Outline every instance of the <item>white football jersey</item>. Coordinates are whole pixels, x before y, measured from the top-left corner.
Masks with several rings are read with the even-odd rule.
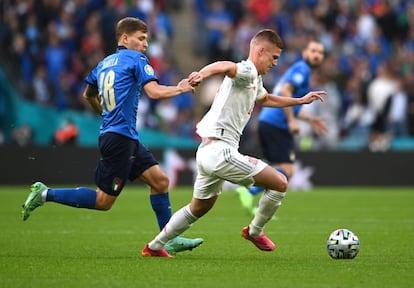
[[[253,63],[249,60],[245,60],[237,63],[237,75],[233,78],[225,77],[219,89],[209,110],[197,125],[196,132],[201,138],[212,137],[222,139],[235,147],[239,147],[240,137],[251,116],[256,100],[263,98],[268,93],[263,86],[262,77],[258,75],[257,71]]]

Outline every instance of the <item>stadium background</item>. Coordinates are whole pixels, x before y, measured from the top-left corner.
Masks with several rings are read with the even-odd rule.
[[[300,57],[300,51],[310,37],[316,37],[324,43],[327,51],[325,63],[313,79],[313,88],[328,90],[329,96],[325,104],[309,106],[310,112],[322,115],[328,120],[330,132],[326,137],[315,137],[305,124],[297,140],[299,157],[305,165],[314,168],[312,179],[315,185],[414,185],[414,179],[408,174],[413,165],[414,135],[414,4],[409,0],[326,1],[320,0],[272,1],[268,0],[176,1],[98,1],[94,0],[74,1],[6,1],[0,3],[1,16],[0,40],[4,48],[0,52],[0,159],[9,166],[1,176],[0,184],[24,184],[39,178],[50,179],[51,183],[89,183],[93,178],[99,120],[87,107],[81,98],[84,77],[101,58],[115,50],[113,27],[117,18],[128,15],[142,18],[149,24],[151,40],[148,56],[163,84],[175,84],[178,79],[212,61],[223,59],[236,61],[246,57],[248,40],[259,28],[272,27],[279,31],[287,46],[279,65],[264,80],[269,91],[288,65]],[[191,158],[198,141],[194,133],[194,124],[208,107],[219,79],[213,78],[197,90],[196,96],[184,95],[168,101],[151,101],[144,96],[140,104],[138,127],[142,132],[142,141],[162,159],[166,149],[175,149],[186,161]],[[387,126],[382,142],[374,143],[372,139],[372,110],[387,103],[377,99],[388,99]],[[257,107],[251,122],[246,129],[241,148],[243,152],[260,156],[255,135],[255,116],[261,107]],[[394,89],[390,95],[377,96],[381,89],[369,88],[375,81],[381,88],[391,84]],[[190,170],[184,168],[179,179],[181,183],[192,183]]]

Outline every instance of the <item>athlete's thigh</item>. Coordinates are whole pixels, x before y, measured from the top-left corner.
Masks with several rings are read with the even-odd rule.
[[[217,164],[221,158],[219,155],[220,146],[215,145],[217,141],[213,141],[208,144],[201,143],[196,153],[197,173],[194,185],[193,198],[200,199],[210,199],[215,196],[221,193],[224,180],[217,176],[214,172]]]
[[[150,186],[150,193],[153,194],[158,194],[167,192],[169,189],[169,179],[165,172],[161,169],[160,165],[156,164],[151,166],[147,169],[140,175],[139,179],[145,183]]]
[[[146,171],[151,167],[159,164],[158,162],[150,151],[138,141],[137,142],[137,148],[134,152],[134,157],[129,177],[129,180],[133,181],[134,180],[138,178]],[[156,171],[150,175],[152,176],[150,177],[157,176],[156,169],[153,170]]]
[[[217,177],[213,174],[206,174],[198,172],[196,178],[194,185],[193,198],[200,199],[210,199],[217,195],[221,194],[224,181],[224,180],[218,177]]]
[[[222,141],[215,141],[199,149],[197,153],[197,163],[199,171],[199,174],[212,176],[238,184],[246,186],[251,186],[254,182],[253,176],[259,173],[267,164],[260,160],[253,157],[241,154],[234,148],[228,144]]]
[[[281,173],[272,167],[267,165],[261,172],[254,176],[255,184],[255,186],[258,186],[267,189],[274,190],[282,192],[285,192],[287,188],[288,182],[286,176],[285,176]]]
[[[261,160],[251,156],[241,154],[235,149],[223,149],[223,160],[220,166],[217,167],[217,175],[228,181],[248,187],[254,184],[255,181],[253,177],[262,171],[262,170],[268,165]]]
[[[101,190],[110,195],[114,196],[118,196],[122,190],[124,186],[131,168],[132,163],[131,156],[133,155],[136,145],[132,139],[113,133],[105,133],[99,137],[99,145],[101,157],[97,166],[95,174],[95,183]]]

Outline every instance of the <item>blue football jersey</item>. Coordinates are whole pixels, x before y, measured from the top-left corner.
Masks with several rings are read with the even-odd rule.
[[[98,64],[87,77],[85,81],[89,84],[98,87],[99,93],[101,97],[101,103],[103,111],[102,115],[103,119],[100,129],[100,134],[111,132],[117,133],[133,139],[138,139],[139,135],[136,129],[136,118],[138,107],[139,99],[144,85],[150,81],[158,81],[153,69],[145,55],[137,51],[127,49],[120,47],[116,53],[108,56],[100,62]]]
[[[310,84],[311,68],[304,60],[300,60],[293,64],[282,76],[280,80],[273,90],[273,95],[280,95],[279,89],[286,83],[289,83],[295,87],[295,91],[292,97],[299,98],[310,92]],[[263,107],[259,115],[259,120],[270,124],[275,126],[279,128],[288,130],[288,126],[286,116],[283,108]],[[292,106],[295,117],[301,108],[301,105]]]

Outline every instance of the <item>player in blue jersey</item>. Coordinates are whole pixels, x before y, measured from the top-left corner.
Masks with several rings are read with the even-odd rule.
[[[84,208],[100,210],[109,210],[121,192],[127,180],[139,179],[150,186],[150,201],[157,218],[160,231],[169,220],[172,214],[168,191],[169,187],[169,180],[167,176],[151,153],[139,142],[139,134],[136,130],[136,117],[140,95],[143,89],[151,99],[166,99],[189,91],[194,92],[194,87],[190,85],[188,79],[181,80],[177,86],[168,86],[160,85],[152,67],[144,53],[148,46],[147,24],[137,18],[125,17],[118,22],[116,28],[116,38],[118,42],[117,52],[108,56],[99,63],[86,78],[86,88],[84,92],[84,97],[95,111],[102,116],[102,123],[100,128],[99,143],[101,158],[96,168],[95,177],[96,190],[84,187],[51,189],[41,182],[34,183],[22,211],[23,220],[27,220],[33,210],[47,202],[54,202],[78,208]],[[195,248],[203,242],[202,238],[192,239],[178,237],[166,244],[166,249],[170,254]]]
[[[293,174],[295,157],[294,142],[294,134],[299,133],[299,127],[298,119],[306,121],[310,124],[317,134],[323,134],[327,132],[326,124],[322,118],[312,116],[301,109],[303,105],[299,105],[291,107],[279,108],[263,107],[258,117],[258,127],[259,137],[264,157],[266,161],[289,179]],[[294,63],[282,76],[280,80],[275,86],[273,94],[286,97],[300,98],[311,90],[310,83],[312,70],[318,67],[322,64],[324,57],[324,49],[323,44],[317,41],[310,41],[302,52],[302,58]],[[242,206],[253,214],[255,213],[254,196],[264,190],[262,188],[253,186],[248,189],[242,186],[237,189]]]

